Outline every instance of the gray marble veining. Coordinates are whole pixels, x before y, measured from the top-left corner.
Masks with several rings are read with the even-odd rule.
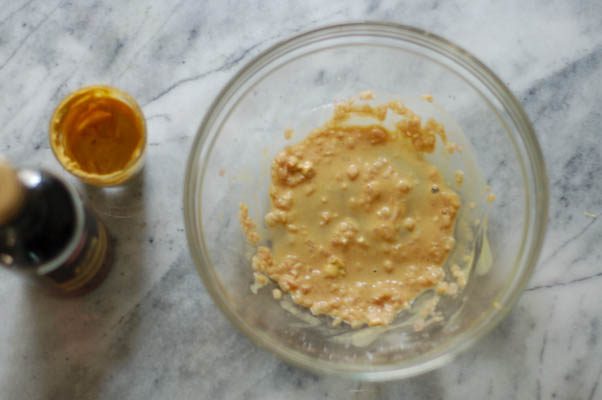
[[[47,140],[47,122],[59,98],[82,85],[103,82],[123,88],[139,100],[148,119],[149,143],[145,174],[126,190],[98,191],[78,187],[103,216],[117,240],[116,255],[119,261],[103,286],[85,298],[66,300],[46,297],[7,272],[0,270],[0,398],[5,399],[215,399],[347,398],[355,399],[446,398],[602,399],[601,266],[602,221],[594,216],[602,212],[602,146],[600,140],[602,89],[602,3],[594,0],[474,2],[469,0],[404,2],[386,1],[225,2],[213,1],[10,1],[0,1],[0,152],[19,164],[45,167],[74,182],[54,161]],[[217,310],[197,277],[185,245],[181,205],[185,157],[202,116],[219,89],[245,63],[272,44],[295,33],[329,23],[362,19],[396,21],[433,31],[468,49],[494,70],[520,99],[534,124],[547,162],[551,193],[549,231],[540,261],[528,288],[509,317],[477,345],[441,369],[413,379],[383,384],[363,384],[313,375],[284,364],[240,335]]]

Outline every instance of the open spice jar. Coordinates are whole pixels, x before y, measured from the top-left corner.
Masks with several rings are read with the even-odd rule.
[[[56,157],[65,169],[86,183],[98,186],[108,186],[119,185],[133,176],[142,168],[144,151],[146,144],[146,127],[143,113],[134,99],[126,93],[113,87],[97,85],[83,88],[67,96],[55,110],[50,123],[49,131],[51,147]]]

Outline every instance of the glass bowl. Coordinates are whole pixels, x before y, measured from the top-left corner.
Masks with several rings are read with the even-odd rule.
[[[189,246],[201,278],[216,303],[230,320],[257,344],[273,352],[289,363],[317,372],[373,381],[396,379],[419,374],[443,365],[495,327],[517,301],[533,271],[544,237],[548,202],[547,181],[542,155],[531,125],[517,100],[492,72],[469,53],[440,37],[414,28],[389,23],[350,23],[313,30],[277,44],[254,59],[231,80],[212,104],[197,133],[189,158],[185,180],[184,211]],[[253,279],[250,261],[254,249],[247,244],[237,219],[240,202],[248,204],[251,216],[260,226],[269,207],[270,164],[274,155],[290,142],[282,135],[285,129],[294,128],[296,142],[327,119],[334,101],[348,98],[370,89],[386,100],[391,96],[420,105],[415,99],[427,93],[435,98],[433,113],[439,115],[449,131],[459,132],[476,164],[475,180],[490,185],[497,199],[476,225],[474,264],[466,288],[453,304],[443,305],[445,319],[417,333],[410,324],[394,323],[391,327],[359,330],[331,326],[325,318],[317,318],[288,302],[274,300],[268,287],[253,295],[250,288]]]

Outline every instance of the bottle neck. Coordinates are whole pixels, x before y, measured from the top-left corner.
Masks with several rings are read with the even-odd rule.
[[[6,225],[0,225],[0,254],[8,255],[12,261],[8,267],[30,269],[34,268],[37,274],[45,274],[53,270],[66,261],[76,250],[83,233],[84,214],[83,205],[79,197],[73,188],[53,175],[42,171],[24,169],[18,172],[18,177],[24,190],[24,194],[21,207],[15,216]]]

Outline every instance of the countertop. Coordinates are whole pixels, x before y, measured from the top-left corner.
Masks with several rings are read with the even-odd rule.
[[[352,399],[510,399],[602,399],[602,300],[602,220],[595,215],[602,213],[602,146],[600,141],[602,92],[602,3],[595,0],[574,1],[520,0],[489,2],[428,0],[411,2],[377,1],[204,1],[39,0],[17,1],[2,0],[0,12],[0,153],[19,165],[39,166],[55,172],[75,183],[54,160],[47,140],[47,124],[54,107],[63,96],[82,85],[101,82],[124,88],[139,100],[147,117],[149,137],[146,166],[141,177],[126,189],[93,190],[77,185],[81,193],[99,211],[116,238],[116,266],[101,288],[85,297],[67,300],[50,297],[26,285],[20,278],[0,270],[0,398],[5,399]],[[519,98],[533,122],[546,159],[551,191],[548,235],[537,269],[514,311],[489,335],[444,368],[415,378],[383,384],[369,384],[317,376],[286,365],[242,336],[216,308],[197,276],[186,246],[182,209],[182,186],[186,157],[197,128],[210,102],[231,76],[255,55],[285,37],[325,24],[360,19],[394,21],[430,30],[463,46],[492,68]]]

